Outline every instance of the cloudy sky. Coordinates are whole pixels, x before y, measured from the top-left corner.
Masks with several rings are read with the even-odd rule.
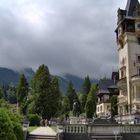
[[[97,77],[110,76],[112,71],[117,69],[118,61],[118,57],[114,31],[116,27],[116,21],[117,11],[118,7],[125,8],[126,0],[58,0],[0,0],[0,66],[3,67],[18,69],[25,67],[31,67],[35,70],[41,64],[46,64],[49,68],[51,73],[61,75],[65,73],[69,73],[83,77],[88,74],[92,77]]]

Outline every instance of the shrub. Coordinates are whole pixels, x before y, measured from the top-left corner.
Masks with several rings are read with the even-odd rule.
[[[22,128],[20,124],[20,117],[18,115],[14,114],[6,109],[0,109],[0,140],[2,139],[3,140],[25,140],[24,135]]]
[[[7,115],[7,111],[4,109],[0,109],[0,139],[3,140],[17,140],[15,135],[14,132],[12,123],[8,114]]]
[[[40,124],[40,116],[36,114],[30,114],[29,116],[30,126],[39,126]]]
[[[15,135],[17,139],[18,140],[25,140],[24,134],[22,129],[21,125],[17,124],[19,123],[14,123],[14,128],[13,128]]]
[[[7,111],[7,113],[9,116],[11,120],[13,126],[13,130],[15,135],[17,139],[18,140],[25,140],[24,134],[22,128],[20,124],[22,118],[20,118],[22,117],[17,114],[13,114],[12,112]]]

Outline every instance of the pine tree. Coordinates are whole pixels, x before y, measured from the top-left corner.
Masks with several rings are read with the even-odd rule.
[[[73,108],[73,105],[74,101],[78,101],[78,97],[74,88],[72,82],[69,82],[69,84],[67,90],[67,94],[66,94],[69,100],[70,105],[70,109],[72,112]]]
[[[58,108],[59,110],[60,102],[60,92],[58,79],[55,77],[51,80],[51,91],[52,97],[51,95],[52,100],[51,98],[52,104],[52,116],[57,116],[59,111]]]
[[[80,97],[80,101],[82,108],[83,113],[84,112],[85,104],[86,104],[87,96],[89,92],[91,87],[91,83],[88,75],[87,78],[86,76],[84,82],[82,86],[82,91]]]
[[[67,96],[65,96],[62,101],[62,113],[66,115],[68,115],[70,110],[70,105],[69,100]]]
[[[20,108],[21,113],[26,114],[26,109],[28,108],[23,107],[25,104],[27,100],[28,93],[29,89],[28,83],[24,75],[25,74],[22,74],[18,83],[17,88],[17,92],[16,92],[18,104]]]
[[[94,85],[92,85],[89,94],[88,92],[87,102],[86,100],[85,110],[87,117],[88,118],[92,118],[93,116],[96,112],[96,86]]]
[[[4,88],[0,87],[0,99],[4,98],[3,97],[3,89]]]
[[[49,71],[48,67],[43,64],[44,65],[39,66],[39,67],[36,73],[33,78],[32,83],[32,94],[33,94],[35,98],[34,97],[35,101],[35,107],[36,113],[41,114],[43,119],[44,118],[50,119],[52,114],[52,102],[51,85],[51,80]]]

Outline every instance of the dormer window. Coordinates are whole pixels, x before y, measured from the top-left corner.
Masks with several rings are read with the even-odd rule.
[[[126,32],[135,32],[135,21],[133,20],[126,20]]]

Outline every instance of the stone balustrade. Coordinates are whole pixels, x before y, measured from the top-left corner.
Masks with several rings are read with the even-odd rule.
[[[63,128],[63,132],[66,133],[72,133],[79,134],[77,133],[81,134],[79,133],[90,134],[107,134],[122,133],[140,133],[140,125],[126,125],[110,124],[105,125],[99,124],[88,125],[72,124],[67,124],[69,125],[64,125]]]
[[[87,133],[87,125],[78,125],[74,124],[72,125],[68,125],[64,126],[63,132],[66,133]]]

